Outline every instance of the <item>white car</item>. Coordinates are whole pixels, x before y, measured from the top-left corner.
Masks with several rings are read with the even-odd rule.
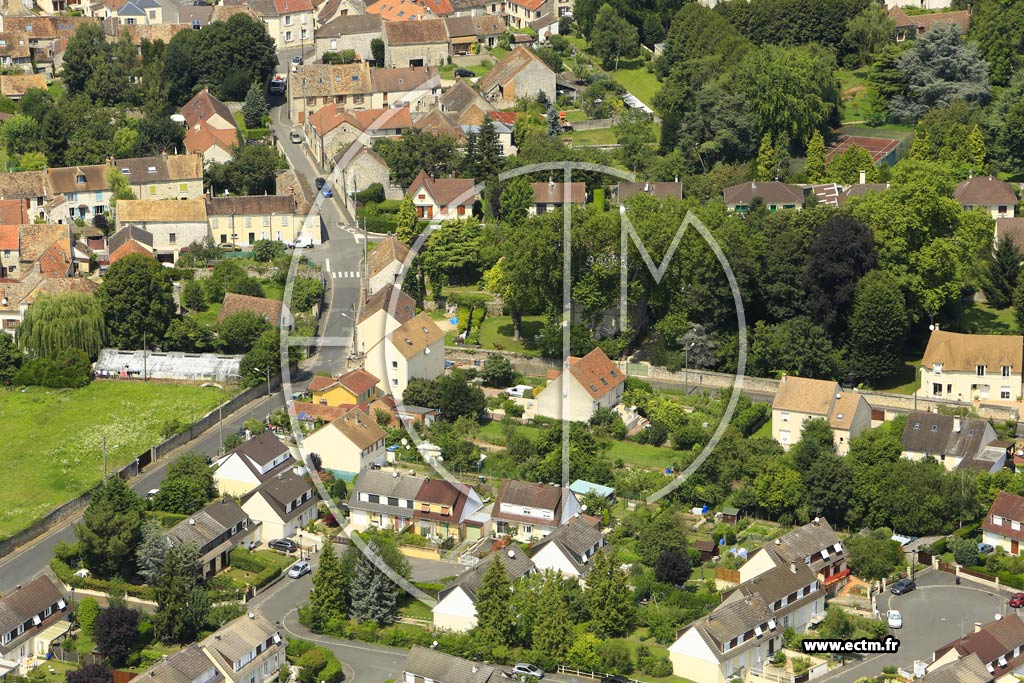
[[[544,672],[538,667],[532,664],[526,663],[517,663],[512,670],[513,675],[523,677],[527,676],[538,679],[542,679],[544,676]]]
[[[145,499],[152,499],[156,497],[156,496],[159,492],[159,488],[149,490],[145,495]]]
[[[288,574],[289,578],[298,579],[312,571],[308,562],[303,561],[295,564],[289,569]]]
[[[902,616],[900,612],[896,610],[887,611],[887,622],[890,629],[900,629],[903,624]]]
[[[523,398],[526,392],[535,389],[530,385],[518,385],[507,388],[505,391],[506,397]]]

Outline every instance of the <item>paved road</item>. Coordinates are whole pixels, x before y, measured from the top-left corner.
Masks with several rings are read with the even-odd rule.
[[[244,422],[251,418],[264,419],[269,412],[283,407],[284,402],[280,392],[273,395],[269,403],[265,395],[229,416],[224,417],[222,430],[216,426],[199,435],[196,439],[146,468],[141,476],[131,482],[132,488],[140,494],[158,487],[163,478],[167,464],[176,456],[188,451],[195,451],[207,455],[216,455],[221,444],[221,430],[225,436],[241,429]],[[6,593],[17,585],[26,583],[47,569],[55,547],[61,541],[72,543],[76,540],[72,526],[81,516],[77,515],[35,541],[0,560],[0,593]]]
[[[961,586],[955,586],[953,576],[944,572],[933,571],[917,577],[917,590],[901,596],[894,596],[889,593],[879,597],[877,608],[883,616],[888,610],[898,610],[903,617],[904,627],[891,633],[901,641],[898,653],[870,656],[837,669],[819,680],[823,683],[852,683],[861,677],[877,675],[886,665],[912,670],[915,659],[930,662],[932,654],[939,647],[973,631],[975,622],[986,623],[992,621],[996,614],[1004,615],[1013,610],[1006,605],[1011,592],[998,592],[964,579]]]
[[[329,288],[326,294],[328,305],[320,330],[321,343],[314,370],[340,374],[351,349],[356,306],[360,290],[360,276],[364,245],[362,237],[354,228],[355,222],[337,195],[329,199],[320,196],[311,210],[319,215],[323,230],[324,244],[305,254],[312,260],[321,265]],[[273,97],[271,101],[272,126],[290,165],[297,173],[306,177],[312,188],[317,177],[324,177],[333,188],[335,179],[312,161],[305,151],[305,145],[289,142],[289,132],[302,130],[293,127],[287,118],[287,109],[283,97]],[[286,70],[290,59],[298,50],[278,52],[279,70]]]

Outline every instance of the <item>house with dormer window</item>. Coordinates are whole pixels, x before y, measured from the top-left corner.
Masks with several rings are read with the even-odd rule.
[[[265,683],[277,677],[277,673],[285,658],[285,642],[276,626],[260,614],[250,611],[225,625],[203,640],[198,645],[220,674],[234,683]]]
[[[803,562],[794,561],[774,568],[742,583],[724,596],[722,602],[714,611],[681,630],[676,640],[668,649],[674,674],[699,683],[725,683],[736,679],[745,680],[748,675],[761,673],[765,664],[783,647],[783,632],[789,627],[802,634],[811,623],[824,614],[825,589],[811,568]]]
[[[804,423],[811,419],[825,419],[833,431],[835,448],[839,456],[848,453],[850,440],[871,427],[871,408],[863,396],[855,392],[844,391],[837,382],[790,376],[782,376],[772,406],[772,437],[787,450],[800,439]]]
[[[1024,531],[1021,526],[1024,522],[1024,497],[1004,492],[999,492],[994,500],[986,517],[982,523],[982,542],[1000,548],[1014,556],[1020,555],[1020,546],[1024,538]]]
[[[597,347],[585,356],[568,358],[567,372],[550,371],[549,383],[536,394],[536,413],[542,416],[572,421],[587,421],[599,407],[614,408],[620,401],[625,386],[625,373],[612,362],[601,348]]]
[[[214,480],[221,495],[243,496],[276,475],[288,470],[296,464],[288,447],[273,432],[269,430],[241,444],[214,462]]]
[[[396,328],[381,341],[366,351],[366,369],[380,379],[378,387],[382,393],[390,393],[397,399],[401,399],[403,392],[411,379],[435,379],[445,372],[444,333],[427,313],[423,312]]]
[[[837,534],[825,519],[819,517],[809,523],[787,533],[753,552],[739,570],[741,582],[748,581],[778,567],[787,565],[791,562],[799,562],[809,567],[826,587],[849,575],[845,550]]]
[[[606,547],[606,540],[600,529],[600,522],[597,518],[578,514],[567,523],[553,531],[533,546],[531,558],[539,571],[545,571],[549,569],[569,578],[583,579],[592,565],[591,560],[595,554]]]
[[[932,663],[927,670],[930,675],[967,658],[976,656],[990,676],[996,681],[1018,681],[1017,675],[1024,669],[1024,622],[1018,614],[1013,613],[982,625],[976,624],[973,632],[943,646],[934,651]]]
[[[581,510],[577,497],[566,487],[504,479],[501,484],[493,505],[491,515],[493,535],[506,535],[517,541],[527,542],[545,537],[570,520]]]
[[[949,470],[960,468],[995,473],[1005,466],[1008,451],[1012,452],[1012,443],[999,440],[994,428],[986,420],[941,414],[925,411],[916,411],[908,414],[902,436],[902,456],[912,460],[920,460],[927,457],[935,458]]]
[[[361,531],[373,527],[400,532],[412,523],[416,499],[425,478],[378,470],[368,470],[361,473],[354,485],[348,504],[350,515],[350,530]]]
[[[296,472],[293,468],[289,468],[269,478],[241,499],[241,509],[255,522],[261,524],[266,538],[290,538],[318,517],[317,503],[319,499],[310,481]]]
[[[170,544],[193,543],[199,548],[199,564],[204,577],[211,577],[226,568],[230,562],[230,552],[236,547],[251,548],[261,540],[260,524],[252,520],[233,499],[225,497],[208,505],[173,527],[166,533]]]
[[[65,596],[56,583],[47,576],[43,575],[4,594],[0,601],[0,678],[9,673],[19,676],[28,676],[26,662],[33,657],[46,658],[52,640],[70,630],[71,624],[64,619],[68,614],[68,604]]]
[[[921,363],[922,371],[921,392],[926,396],[962,401],[989,400],[1019,401],[1022,391],[1022,366],[1024,362],[1024,337],[1017,335],[993,335],[965,334],[934,330],[931,335]]]
[[[387,459],[385,448],[385,432],[370,415],[358,407],[353,407],[337,419],[326,425],[304,439],[305,452],[316,452],[321,458],[323,468],[338,473],[342,476],[349,476],[357,474],[372,465],[383,465]]]

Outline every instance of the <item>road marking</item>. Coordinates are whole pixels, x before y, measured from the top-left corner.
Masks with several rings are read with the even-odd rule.
[[[330,272],[330,262],[329,257],[325,259],[325,270],[329,272]]]

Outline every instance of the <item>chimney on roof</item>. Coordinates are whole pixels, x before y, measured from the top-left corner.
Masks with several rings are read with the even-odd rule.
[[[790,571],[795,574],[797,571],[797,566],[795,562],[791,562],[790,565]]]
[[[961,432],[961,419],[959,416],[955,416],[953,422],[953,430],[956,434]]]
[[[982,630],[982,626],[981,622],[975,622],[974,625],[974,632],[976,633]]]
[[[866,184],[866,171],[862,170],[860,171],[859,172],[859,184],[863,185]]]

